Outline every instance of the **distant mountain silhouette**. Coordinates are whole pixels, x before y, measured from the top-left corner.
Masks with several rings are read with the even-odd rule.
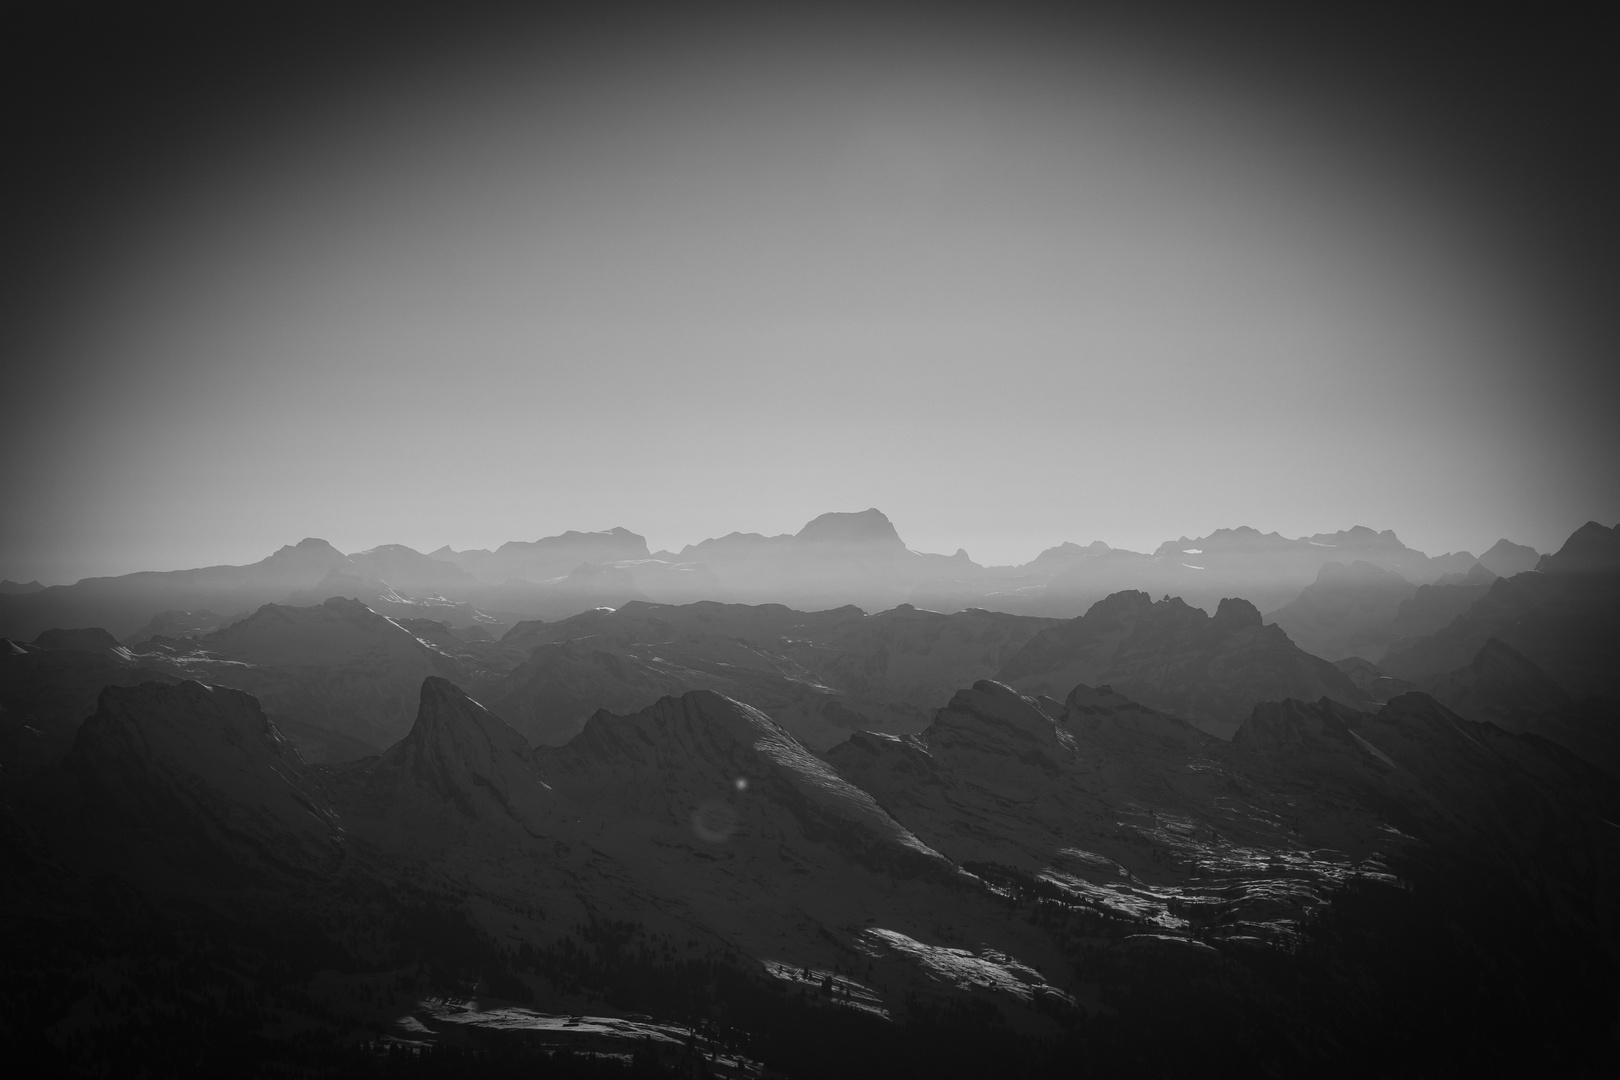
[[[1079,684],[1110,685],[1134,700],[1182,717],[1220,737],[1229,737],[1258,702],[1293,697],[1330,697],[1353,706],[1367,698],[1333,665],[1296,647],[1279,627],[1263,625],[1258,611],[1246,599],[1223,599],[1214,617],[1173,597],[1155,603],[1142,592],[1121,592],[1097,603],[1082,617],[1042,631],[1007,662],[996,678],[1026,693],[1058,696]]]
[[[422,554],[404,545],[388,544],[348,556],[355,577],[383,581],[401,592],[419,597],[464,596],[477,585],[478,579],[461,567],[444,559]]]
[[[359,600],[374,611],[393,618],[427,618],[460,627],[503,625],[503,617],[487,614],[468,600],[453,600],[440,595],[444,586],[425,583],[421,574],[417,581],[426,586],[422,593],[412,594],[380,578],[341,569],[334,569],[310,588],[289,593],[282,606],[295,607],[317,606],[334,595]],[[450,589],[462,595],[468,595],[463,589]],[[451,572],[459,573],[456,567],[447,567]]]
[[[292,592],[311,588],[332,570],[349,567],[348,559],[325,541],[308,537],[296,545],[285,546],[259,562],[244,566],[222,566],[163,572],[141,572],[118,577],[88,578],[69,586],[54,586],[24,595],[0,597],[0,633],[13,638],[28,638],[48,628],[67,626],[102,626],[118,638],[129,636],[162,611],[210,609],[227,612],[251,610],[263,604],[282,601]]]
[[[1217,530],[1203,537],[1167,541],[1149,555],[1102,547],[1057,549],[1006,576],[1028,582],[1016,592],[992,594],[973,602],[1003,610],[1065,616],[1083,613],[1092,603],[1115,592],[1133,588],[1155,595],[1178,595],[1194,606],[1213,609],[1224,596],[1244,596],[1266,612],[1285,606],[1315,581],[1325,564],[1363,562],[1420,583],[1473,566],[1474,558],[1467,551],[1431,558],[1402,544],[1393,532],[1362,527],[1294,539],[1244,526]],[[1029,574],[1044,558],[1056,572],[1044,583]]]
[[[1495,576],[1486,568],[1477,565],[1462,576],[1448,575],[1433,583],[1419,586],[1409,599],[1402,602],[1391,621],[1384,627],[1381,636],[1385,641],[1385,651],[1396,642],[1402,642],[1404,647],[1412,639],[1426,636],[1444,627],[1488,593]]]
[[[1180,597],[1211,610],[1226,596],[1246,596],[1267,612],[1281,608],[1314,582],[1324,563],[1368,562],[1422,584],[1467,571],[1476,561],[1466,552],[1431,558],[1404,546],[1393,533],[1360,527],[1296,540],[1242,526],[1164,543],[1150,555],[1092,544],[1059,544],[1022,566],[981,567],[961,548],[951,555],[913,552],[884,513],[870,510],[819,515],[794,534],[735,533],[688,546],[679,553],[650,552],[643,537],[626,529],[561,534],[484,550],[420,552],[394,543],[347,555],[316,539],[306,539],[252,565],[85,579],[73,585],[0,593],[0,633],[22,641],[52,626],[101,625],[122,640],[167,611],[216,611],[232,619],[267,602],[306,607],[331,595],[350,595],[391,616],[441,620],[457,626],[511,624],[522,619],[562,619],[597,606],[615,607],[636,600],[676,604],[698,602],[781,603],[806,611],[853,605],[880,611],[905,603],[947,612],[974,607],[1042,617],[1075,617],[1109,594],[1130,589]],[[1523,559],[1523,549],[1498,545],[1496,559]]]
[[[529,542],[513,541],[504,544],[494,551],[480,550],[456,552],[444,546],[431,554],[431,558],[452,564],[482,581],[498,584],[514,578],[534,583],[544,582],[566,575],[582,564],[612,563],[627,560],[644,560],[652,558],[644,538],[623,528],[614,528],[607,531],[590,533],[571,531]]]
[[[905,547],[892,523],[882,512],[874,508],[862,512],[850,513],[833,512],[820,515],[805,525],[794,538],[800,546],[842,547],[857,550],[897,553],[904,551]]]
[[[1333,662],[1354,655],[1377,661],[1393,639],[1387,631],[1403,603],[1413,595],[1417,588],[1397,573],[1361,560],[1347,565],[1335,562],[1324,564],[1313,584],[1305,588],[1294,600],[1271,614],[1267,619],[1283,629],[1301,649]]]
[[[1508,577],[1535,568],[1540,556],[1533,548],[1512,543],[1505,539],[1501,539],[1478,558],[1479,564],[1498,576]]]

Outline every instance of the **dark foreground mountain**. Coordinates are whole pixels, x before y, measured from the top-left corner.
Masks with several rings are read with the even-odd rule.
[[[161,665],[146,664],[103,630],[94,629],[45,632],[29,644],[0,639],[0,765],[13,780],[65,755],[83,720],[93,712],[103,686],[132,686],[155,681],[177,681],[180,677]]]
[[[411,729],[383,755],[339,766],[309,766],[247,694],[190,683],[106,689],[62,758],[0,787],[0,837],[9,872],[0,882],[0,1015],[18,1054],[88,1075],[136,1063],[163,1075],[276,1072],[348,1076],[437,1062],[468,1076],[500,1068],[573,1068],[563,1051],[615,1051],[644,1074],[941,1076],[1226,1073],[1366,1075],[1399,1060],[1417,1074],[1502,1069],[1578,1075],[1612,1058],[1620,806],[1614,783],[1545,741],[1462,720],[1425,695],[1404,695],[1375,712],[1292,701],[1257,705],[1229,744],[1107,688],[1072,687],[1060,705],[987,681],[956,694],[921,734],[857,736],[820,760],[762,712],[709,691],[670,697],[629,715],[597,714],[566,746],[536,749],[445,678],[423,680]]]

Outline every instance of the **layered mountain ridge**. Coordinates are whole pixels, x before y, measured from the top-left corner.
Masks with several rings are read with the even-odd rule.
[[[707,600],[750,604],[779,603],[809,609],[856,605],[872,611],[905,603],[947,611],[973,607],[1046,617],[1075,617],[1103,597],[1127,588],[1180,597],[1211,610],[1223,596],[1245,596],[1266,612],[1282,607],[1314,580],[1325,563],[1368,562],[1422,585],[1475,565],[1467,552],[1431,558],[1402,544],[1392,532],[1358,528],[1295,539],[1243,527],[1167,542],[1149,554],[1064,542],[1021,566],[982,567],[960,550],[951,556],[910,551],[886,515],[871,508],[859,513],[823,513],[794,535],[733,534],[687,546],[679,554],[649,551],[644,537],[622,528],[509,542],[493,550],[456,551],[445,546],[427,555],[394,543],[345,556],[323,540],[308,538],[253,564],[86,579],[72,585],[0,591],[0,635],[22,640],[54,626],[100,626],[124,640],[164,612],[220,612],[231,618],[269,602],[300,607],[336,594],[356,597],[385,614],[402,618],[428,617],[458,626],[508,626],[524,618],[554,620],[600,606],[617,607],[631,600],[678,604]],[[1502,541],[1493,548],[1492,560],[1507,571],[1521,566],[1530,550]]]
[[[897,1071],[929,1045],[933,1072],[1067,1074],[1079,1060],[1123,1074],[1231,1067],[1300,1075],[1394,1060],[1415,1046],[1574,1075],[1603,1057],[1620,939],[1620,746],[1610,690],[1620,531],[1591,524],[1529,570],[1512,544],[1479,561],[1414,584],[1412,557],[1393,535],[1358,529],[1303,541],[1330,554],[1269,621],[1247,597],[1209,602],[1117,589],[1068,620],[986,610],[632,601],[512,624],[421,617],[461,579],[403,548],[337,567],[316,543],[283,558],[327,585],[408,580],[420,591],[263,603],[241,617],[161,607],[131,636],[88,624],[0,642],[0,846],[8,857],[0,931],[17,992],[0,996],[45,1052],[105,1063],[113,1047],[212,1046],[243,1032],[279,1062],[307,1052],[277,1031],[313,1031],[328,1055],[373,1054],[379,1038],[434,1056],[450,1046],[583,1048],[636,1057],[642,1072],[684,1045],[686,1072]],[[805,537],[730,540],[802,567],[916,566],[886,518],[870,512],[825,519]],[[1072,545],[1044,556],[1052,577],[1101,562],[1211,558],[1183,569],[1240,568],[1295,541],[1233,529],[1152,557]],[[582,563],[561,575],[575,586],[634,578],[626,565]],[[1376,663],[1352,651],[1330,663],[1321,653],[1388,643]]]
[[[709,690],[686,691],[624,716],[599,711],[562,747],[535,747],[446,677],[423,677],[410,729],[381,755],[337,766],[309,766],[248,694],[191,682],[105,689],[60,768],[6,791],[7,829],[53,862],[20,862],[23,882],[70,865],[85,883],[112,872],[161,906],[180,889],[214,921],[315,926],[371,995],[401,982],[390,955],[428,917],[499,985],[577,1014],[580,975],[564,959],[617,927],[660,955],[723,956],[755,998],[820,983],[831,1007],[883,1019],[936,1002],[975,1000],[1011,1030],[1050,1039],[1096,1009],[1127,981],[1170,961],[1189,972],[1227,971],[1260,948],[1281,958],[1343,891],[1456,859],[1486,867],[1612,952],[1616,947],[1616,837],[1599,822],[1620,816],[1616,789],[1539,739],[1465,721],[1423,694],[1407,694],[1376,710],[1290,700],[1254,704],[1228,743],[1110,686],[1073,685],[1059,703],[986,678],[955,692],[920,733],[859,733],[819,758],[763,712]],[[1271,651],[1291,643],[1245,602],[1229,601],[1213,615],[1127,593],[1071,624],[1042,629],[1014,656],[1051,657],[1108,645],[1110,658],[1137,655],[1149,641],[1169,650],[1229,647],[1233,636]],[[532,1016],[493,1005],[463,1014],[492,1036]],[[1297,1017],[1295,1053],[1329,1043],[1322,1020]],[[647,609],[639,619],[721,619],[725,612]],[[306,990],[339,1015],[362,1007],[322,990]],[[628,957],[594,952],[598,979]],[[783,611],[740,612],[769,626],[797,614]],[[82,790],[83,811],[45,812],[71,804]],[[255,627],[286,619],[271,609]]]
[[[1101,601],[1078,619],[1044,630],[1007,662],[997,678],[1026,693],[1058,695],[1077,684],[1109,684],[1145,704],[1181,715],[1213,734],[1228,738],[1257,702],[1292,697],[1308,699],[1327,696],[1354,706],[1367,700],[1354,684],[1332,665],[1297,648],[1279,627],[1265,625],[1253,604],[1238,598],[1223,599],[1212,617],[1174,597],[1155,602],[1144,593],[1127,590]]]

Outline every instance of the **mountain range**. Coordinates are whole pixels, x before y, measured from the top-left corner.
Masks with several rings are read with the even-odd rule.
[[[852,605],[876,611],[904,603],[947,612],[977,607],[1014,614],[1072,619],[1103,597],[1126,588],[1179,597],[1212,611],[1223,597],[1242,596],[1267,613],[1292,601],[1330,563],[1367,562],[1422,586],[1470,569],[1478,562],[1467,551],[1431,558],[1402,544],[1394,533],[1359,527],[1295,540],[1245,527],[1166,542],[1150,554],[1065,542],[1021,566],[982,567],[961,550],[950,556],[911,551],[880,510],[822,514],[794,535],[733,534],[688,546],[678,553],[650,551],[643,537],[622,528],[507,543],[494,550],[454,551],[446,546],[426,555],[395,543],[348,555],[313,537],[282,548],[256,564],[84,579],[72,585],[0,590],[0,635],[20,641],[57,626],[101,626],[123,640],[166,612],[210,611],[237,618],[269,602],[303,607],[337,594],[359,599],[383,614],[400,618],[429,618],[458,627],[505,627],[523,619],[557,620],[600,606],[617,607],[634,600],[672,604],[711,601],[753,604],[778,603],[808,611]],[[1487,553],[1497,573],[1516,570],[1533,551],[1502,541]]]
[[[1525,551],[1504,543],[1479,560],[1430,560],[1369,529],[1297,542],[1236,529],[1195,553],[1230,580],[1305,579],[1268,622],[1259,603],[1231,594],[1206,605],[1121,587],[1067,618],[996,610],[627,599],[547,620],[476,603],[463,576],[562,565],[596,542],[587,534],[449,559],[393,548],[347,557],[311,540],[250,568],[214,568],[65,595],[124,613],[118,627],[60,625],[0,642],[1,1017],[20,1052],[68,1073],[103,1073],[128,1060],[171,1074],[228,1070],[234,1061],[320,1076],[438,1062],[470,1075],[519,1063],[564,1074],[579,1052],[645,1075],[1068,1075],[1080,1067],[1128,1076],[1247,1071],[1288,1075],[1529,1071],[1598,1076],[1613,1054],[1620,925],[1620,714],[1613,680],[1620,592],[1620,530],[1590,523],[1527,570]],[[703,556],[704,573],[759,586],[792,569],[806,594],[916,566],[880,515],[835,515],[793,538],[725,538]],[[1097,545],[1042,555],[1047,585],[1090,565],[1164,567]],[[566,570],[575,586],[635,574],[624,559]],[[316,597],[325,585],[358,582],[387,593]],[[1300,546],[1359,557],[1309,562]]]

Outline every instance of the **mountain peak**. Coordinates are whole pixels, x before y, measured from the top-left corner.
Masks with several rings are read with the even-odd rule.
[[[1303,538],[1308,542],[1319,545],[1336,546],[1362,546],[1389,547],[1405,549],[1405,545],[1401,542],[1393,530],[1375,530],[1364,525],[1355,525],[1350,528],[1334,533],[1317,534]]]
[[[312,556],[342,560],[347,558],[325,539],[307,537],[292,545],[285,545],[276,551],[270,558],[286,558],[290,556],[308,557]]]
[[[545,790],[532,773],[529,747],[523,738],[448,679],[430,675],[422,683],[416,720],[407,736],[384,754],[376,769],[379,775],[411,780],[418,789],[444,801],[465,817],[478,820],[513,816],[522,824],[531,823],[540,807],[532,805],[538,792]]]
[[[1574,532],[1557,552],[1542,556],[1536,567],[1539,572],[1565,574],[1612,573],[1620,569],[1620,526],[1609,528],[1590,520]]]
[[[423,682],[420,691],[417,718],[411,732],[401,744],[415,742],[420,745],[446,739],[458,740],[474,735],[484,740],[493,751],[504,751],[523,757],[528,756],[528,747],[519,734],[485,709],[452,681],[440,676],[428,676]]]
[[[860,512],[833,512],[822,514],[805,525],[796,536],[797,541],[806,543],[905,548],[890,520],[879,510],[871,508]]]
[[[1518,573],[1534,569],[1539,557],[1534,548],[1513,543],[1504,538],[1499,540],[1478,558],[1478,565],[1483,566],[1497,576],[1511,576]]]
[[[1137,590],[1122,590],[1094,603],[1081,618],[1091,618],[1126,617],[1146,612],[1154,606],[1150,594]]]
[[[1263,625],[1263,619],[1257,607],[1246,599],[1233,597],[1221,599],[1216,613],[1213,618],[1213,624],[1228,632],[1249,628],[1257,628]]]
[[[1018,756],[1030,752],[1032,742],[1037,748],[1034,752],[1043,756],[1042,749],[1066,754],[1057,724],[1030,699],[1003,683],[990,680],[979,680],[968,690],[959,690],[924,733],[925,740],[942,747],[967,748],[979,753]]]

